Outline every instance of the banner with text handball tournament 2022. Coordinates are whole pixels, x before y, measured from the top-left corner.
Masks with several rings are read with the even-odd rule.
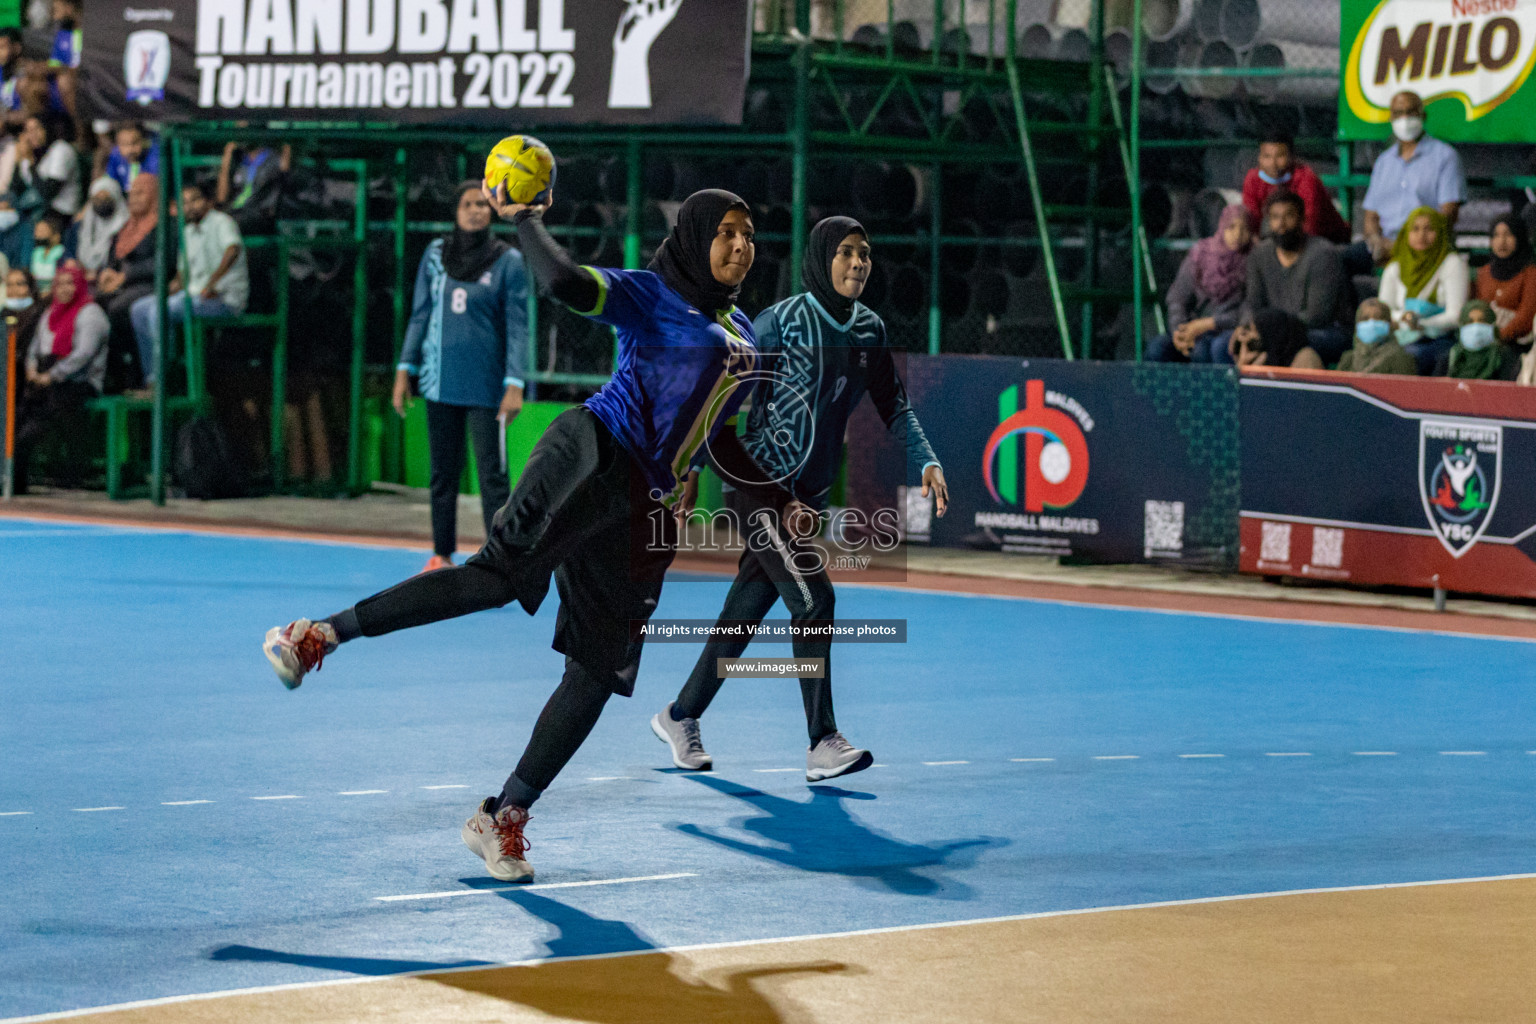
[[[1390,98],[1404,89],[1419,94],[1427,105],[1429,133],[1448,141],[1536,142],[1536,86],[1529,81],[1536,59],[1536,0],[1342,0],[1339,137],[1350,140],[1389,139]]]
[[[143,5],[94,1],[84,6],[86,90],[97,115],[153,120],[353,120],[476,126],[502,130],[545,124],[740,124],[751,44],[749,0],[165,0]]]

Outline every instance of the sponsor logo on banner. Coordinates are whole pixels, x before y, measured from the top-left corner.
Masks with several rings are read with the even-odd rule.
[[[1498,500],[1502,457],[1502,427],[1430,420],[1421,420],[1420,428],[1419,489],[1425,512],[1438,539],[1453,557],[1459,558],[1475,545],[1486,529]]]
[[[171,44],[169,36],[164,31],[146,29],[133,32],[127,38],[124,51],[124,78],[127,100],[142,104],[163,101],[171,70]]]
[[[1382,0],[1360,28],[1349,51],[1344,73],[1344,93],[1351,112],[1365,123],[1388,123],[1391,97],[1404,89],[1418,93],[1427,104],[1439,99],[1460,99],[1468,121],[1480,119],[1518,92],[1536,64],[1536,0]]]
[[[1043,515],[1046,509],[1066,509],[1079,499],[1087,485],[1089,470],[1087,434],[1093,430],[1093,419],[1077,399],[1055,391],[1046,391],[1043,379],[1025,382],[1025,407],[1017,409],[1018,387],[1011,386],[999,395],[999,423],[986,442],[983,453],[983,479],[988,492],[996,504],[1022,505],[1025,514],[1002,512],[977,512],[976,526],[1058,533],[1098,534],[1098,519]]]

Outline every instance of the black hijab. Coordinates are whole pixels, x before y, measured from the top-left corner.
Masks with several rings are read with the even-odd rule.
[[[510,247],[507,243],[493,237],[488,226],[480,231],[466,231],[457,227],[457,207],[466,192],[473,191],[480,195],[481,182],[467,180],[460,185],[455,194],[455,225],[452,231],[444,237],[442,256],[444,267],[448,275],[457,281],[474,282],[499,259]]]
[[[1289,367],[1296,356],[1308,343],[1307,330],[1304,323],[1293,315],[1272,307],[1261,310],[1254,315],[1253,319],[1259,335],[1260,345],[1266,355],[1265,365],[1272,367]]]
[[[1488,265],[1493,279],[1500,281],[1511,280],[1532,263],[1532,251],[1528,233],[1522,218],[1511,215],[1507,215],[1496,219],[1491,227],[1490,232],[1500,224],[1504,224],[1516,239],[1516,250],[1507,258],[1493,257]]]
[[[804,253],[802,275],[804,285],[827,312],[840,322],[846,321],[852,311],[854,300],[841,295],[836,289],[831,276],[831,266],[842,239],[856,233],[868,239],[868,234],[859,222],[846,216],[832,216],[819,221],[812,230]]]
[[[721,221],[730,210],[738,209],[750,215],[750,208],[744,200],[729,191],[710,189],[695,192],[681,205],[673,231],[657,250],[647,269],[659,274],[665,283],[701,312],[713,316],[717,311],[734,305],[740,287],[730,287],[716,281],[710,267],[710,250]]]

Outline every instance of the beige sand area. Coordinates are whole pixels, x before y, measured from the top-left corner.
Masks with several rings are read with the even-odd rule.
[[[310,1024],[317,1021],[392,1024],[577,1021],[595,1024],[891,1024],[895,1022],[1096,1022],[1210,1024],[1249,1022],[1479,1022],[1536,1022],[1536,878],[1513,878],[1373,889],[1294,894],[618,956],[302,987],[87,1014],[72,1020],[108,1024]]]

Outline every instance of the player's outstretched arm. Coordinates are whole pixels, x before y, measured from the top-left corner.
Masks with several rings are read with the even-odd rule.
[[[602,298],[601,287],[596,278],[579,267],[549,233],[542,221],[543,207],[522,206],[512,219],[517,229],[519,242],[525,263],[541,294],[579,312],[595,310]]]

